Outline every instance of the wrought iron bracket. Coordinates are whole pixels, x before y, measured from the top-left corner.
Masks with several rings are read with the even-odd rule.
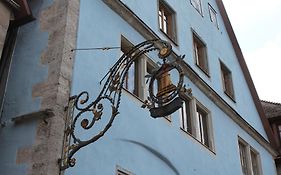
[[[161,40],[147,40],[135,46],[129,51],[123,54],[115,64],[111,68],[104,78],[104,84],[99,94],[95,100],[89,103],[89,94],[86,90],[71,99],[68,108],[68,117],[66,125],[64,145],[62,159],[59,160],[61,170],[75,166],[76,159],[73,157],[76,152],[82,148],[96,141],[104,135],[112,125],[115,118],[119,113],[118,109],[119,109],[122,91],[126,76],[133,62],[138,59],[144,54],[155,51],[158,52],[158,56],[162,61],[161,67],[150,75],[149,90],[149,97],[142,106],[143,108],[147,108],[151,111],[151,116],[155,118],[160,117],[164,117],[174,112],[182,106],[182,101],[179,96],[179,93],[184,89],[183,84],[183,79],[184,75],[181,66],[174,61],[169,61],[168,57],[172,52],[172,46],[168,42]],[[176,86],[168,82],[168,85],[159,92],[155,94],[154,89],[155,81],[159,81],[159,80],[163,74],[169,76],[169,72],[176,69],[179,78]],[[83,140],[77,136],[77,131],[85,130],[89,130],[104,117],[108,117],[108,121],[98,134],[93,135],[90,139]],[[102,116],[105,108],[111,111],[111,116]],[[106,100],[110,106],[104,106]]]

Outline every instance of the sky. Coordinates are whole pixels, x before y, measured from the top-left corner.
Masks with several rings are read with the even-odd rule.
[[[234,30],[245,59],[253,80],[260,99],[268,101],[277,102],[281,103],[281,0],[223,0],[227,12],[231,23]]]

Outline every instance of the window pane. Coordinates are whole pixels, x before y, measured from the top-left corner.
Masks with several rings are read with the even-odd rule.
[[[258,167],[257,154],[251,150],[251,157],[252,165],[253,175],[259,175]]]
[[[207,124],[207,114],[198,107],[197,106],[196,117],[196,121],[197,127],[196,125],[197,138],[200,142],[209,147],[208,129]]]
[[[168,5],[161,1],[158,2],[160,3],[159,6],[158,14],[159,16],[159,28],[172,39],[174,40],[176,39],[175,34],[175,26],[172,26],[175,24],[173,16],[174,16],[174,12]]]
[[[135,90],[135,63],[133,63],[130,68],[127,76],[128,78],[127,82],[127,86],[126,86],[128,91],[132,92],[134,95],[135,93],[134,94]]]
[[[221,68],[222,78],[223,88],[225,93],[233,99],[234,99],[234,93],[233,86],[232,77],[231,73],[226,66],[223,65],[223,63],[221,63]]]
[[[185,100],[181,109],[180,108],[181,120],[181,128],[185,131],[191,133],[191,120],[189,104],[190,103],[189,100]]]
[[[194,56],[196,63],[196,65],[202,69],[207,75],[208,73],[208,63],[206,51],[206,47],[204,43],[194,34],[193,35],[193,42]]]
[[[247,170],[247,166],[246,151],[246,146],[239,142],[239,145],[240,159],[242,169],[243,175],[248,175]]]
[[[147,60],[146,73],[147,76],[149,74],[152,75],[153,71],[155,68],[150,64],[149,63]],[[158,91],[158,80],[156,80],[155,82],[154,80],[153,89],[153,94],[156,95]],[[146,89],[149,90],[149,81],[146,80]]]
[[[163,15],[161,10],[159,10],[159,28],[163,30]]]

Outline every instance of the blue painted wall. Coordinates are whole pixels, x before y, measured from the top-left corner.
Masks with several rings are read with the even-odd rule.
[[[10,121],[11,118],[40,110],[40,105],[41,101],[40,98],[32,98],[32,87],[36,84],[45,80],[46,80],[48,73],[48,67],[41,64],[41,56],[43,49],[47,47],[48,39],[48,33],[41,31],[39,17],[42,10],[50,5],[51,0],[29,0],[28,2],[32,11],[33,16],[38,19],[20,27],[19,30],[13,55],[12,60],[10,75],[8,79],[7,88],[4,101],[4,106],[1,121],[5,123],[5,126],[0,128],[0,153],[1,157],[0,162],[0,175],[21,175],[28,174],[28,168],[27,164],[17,164],[16,159],[17,151],[21,148],[27,148],[33,145],[35,138],[37,121],[29,121],[19,124],[15,124]]]
[[[114,174],[117,165],[129,170],[138,175],[147,174],[157,174],[166,175],[179,174],[183,175],[192,174],[205,175],[209,174],[222,175],[233,175],[242,174],[238,149],[238,136],[240,136],[259,152],[262,159],[263,174],[276,174],[274,162],[270,154],[258,143],[237,125],[196,87],[193,83],[186,79],[186,83],[193,91],[193,95],[206,107],[211,111],[215,150],[212,152],[192,137],[187,134],[180,129],[180,121],[178,113],[173,114],[171,123],[164,119],[152,119],[146,109],[140,108],[141,102],[129,94],[125,92],[121,101],[120,112],[110,130],[99,141],[83,149],[76,154],[77,163],[75,167],[66,170],[65,175],[79,174],[92,175],[92,174],[105,175]],[[194,9],[188,1],[179,1],[167,0],[166,2],[176,11],[177,22],[178,46],[173,47],[175,52],[187,55],[185,61],[219,94],[243,117],[250,123],[266,138],[266,134],[263,129],[241,70],[220,16],[218,18],[220,28],[219,30],[209,21],[207,1],[203,1],[203,17]],[[146,40],[105,4],[101,1],[81,0],[80,11],[77,48],[120,46],[121,34],[134,44]],[[91,99],[95,99],[101,87],[99,82],[120,55],[120,50],[98,51],[77,51],[74,67],[72,90],[73,95],[77,94],[84,90],[89,91]],[[158,30],[157,7],[157,1],[145,0],[121,0],[163,39],[168,39]],[[209,65],[211,78],[206,77],[195,65],[192,55],[192,35],[191,28],[193,28],[207,44],[208,50]],[[234,103],[224,95],[221,85],[219,59],[223,61],[232,72],[236,99],[236,103]],[[84,137],[91,136],[90,132],[77,133]],[[219,12],[214,0],[210,0],[210,4]]]
[[[219,14],[219,10],[216,4],[215,0],[202,0],[203,16],[199,14],[197,10],[191,5],[189,0],[185,1],[182,1],[164,0],[176,13],[176,18],[178,46],[174,46],[174,51],[179,54],[186,54],[186,58],[185,60],[205,81],[208,84],[226,101],[249,123],[260,133],[267,139],[267,136],[260,120],[248,87],[245,80],[226,30],[222,18]],[[169,40],[160,30],[158,26],[157,5],[158,1],[141,1],[121,0],[149,26],[160,36],[164,39]],[[209,68],[210,78],[203,73],[196,65],[193,56],[192,34],[192,30],[194,30],[206,44],[209,63]],[[231,100],[224,92],[222,86],[219,59],[229,68],[232,73],[232,77],[234,86],[235,98],[236,103]],[[209,15],[208,3],[213,7],[218,14],[218,21],[219,29],[216,28],[213,23],[211,23]]]

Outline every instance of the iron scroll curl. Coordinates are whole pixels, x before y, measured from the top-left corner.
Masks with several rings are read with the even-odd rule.
[[[145,41],[131,48],[128,52],[123,54],[111,68],[104,78],[106,78],[99,94],[95,100],[91,102],[88,91],[84,91],[77,95],[74,101],[74,108],[75,114],[66,129],[66,133],[67,143],[60,164],[61,170],[74,166],[76,162],[74,156],[77,151],[86,146],[96,141],[104,135],[112,125],[115,118],[119,113],[118,111],[120,104],[122,92],[126,76],[133,63],[144,54],[154,51],[158,51],[158,56],[163,62],[161,67],[151,75],[149,89],[153,88],[153,83],[161,73],[176,69],[179,74],[179,80],[177,86],[170,92],[163,96],[155,96],[150,89],[149,96],[142,107],[146,107],[153,110],[160,106],[160,108],[168,104],[176,98],[183,85],[183,74],[180,65],[169,63],[166,58],[172,53],[172,48],[171,44],[165,41],[156,39],[158,40],[151,40]],[[93,128],[96,123],[105,117],[109,117],[107,121],[108,121],[98,134],[93,135],[89,139],[83,140],[77,136],[76,132],[78,127],[83,130],[88,130]],[[110,104],[111,116],[103,116],[105,107],[103,101],[107,101],[106,104]],[[90,115],[92,117],[85,117]]]

